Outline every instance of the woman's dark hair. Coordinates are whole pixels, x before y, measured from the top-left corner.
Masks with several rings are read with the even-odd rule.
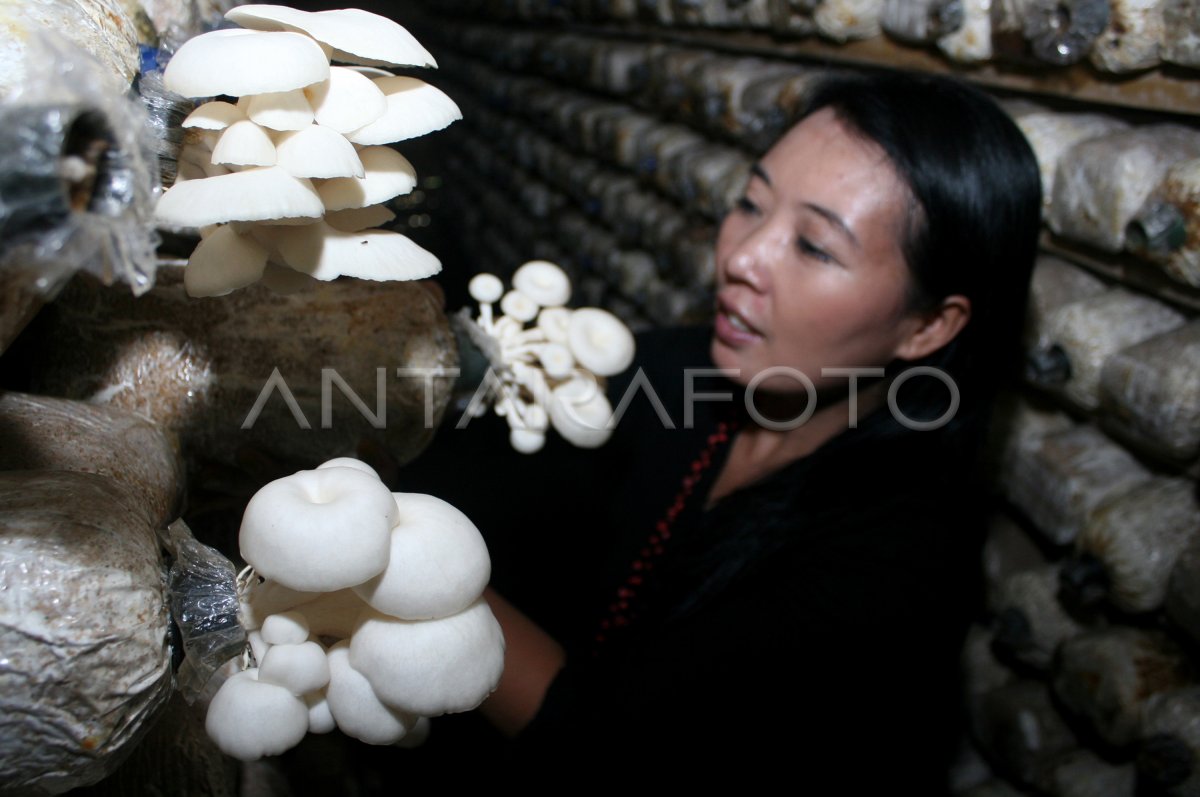
[[[1037,160],[1021,131],[991,97],[960,81],[935,75],[893,72],[864,75],[834,74],[814,87],[796,121],[828,107],[851,132],[881,147],[909,189],[917,207],[911,208],[903,251],[912,274],[912,310],[935,308],[945,296],[960,294],[971,300],[971,321],[951,343],[919,362],[898,364],[902,367],[925,365],[945,370],[959,387],[962,403],[955,420],[965,424],[977,419],[1001,383],[1018,372],[1020,335],[1040,224],[1041,188]],[[938,417],[945,405],[947,389],[929,379],[913,379],[899,392],[900,405],[910,417]]]

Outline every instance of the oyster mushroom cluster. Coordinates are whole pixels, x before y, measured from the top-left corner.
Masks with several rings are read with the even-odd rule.
[[[448,503],[429,495],[391,493],[370,467],[357,460],[341,458],[269,483],[253,496],[244,514],[240,535],[241,554],[251,567],[240,580],[241,620],[251,642],[244,669],[226,680],[209,703],[206,730],[223,752],[244,761],[281,753],[297,744],[307,732],[322,733],[335,729],[371,744],[393,744],[422,733],[428,717],[473,709],[496,687],[503,665],[505,639],[482,594],[490,576],[490,559],[481,535],[468,518]]]
[[[479,313],[468,328],[491,362],[490,387],[495,412],[506,419],[510,428],[510,444],[521,453],[534,453],[544,446],[546,430],[551,426],[573,445],[586,448],[601,446],[610,436],[613,410],[598,379],[619,374],[631,365],[635,349],[632,331],[614,315],[598,308],[569,309],[565,306],[571,295],[571,283],[565,272],[552,262],[537,260],[524,263],[512,276],[512,289],[505,292],[501,279],[487,272],[476,275],[467,286],[470,294],[479,304]],[[485,411],[478,402],[471,404],[477,414]]]
[[[413,190],[417,177],[409,160],[388,145],[439,130],[462,117],[457,105],[440,90],[414,77],[391,75],[382,66],[437,66],[432,56],[405,29],[390,19],[357,9],[308,12],[275,5],[245,5],[228,11],[226,18],[244,27],[207,32],[184,43],[168,63],[163,76],[165,88],[190,98],[217,98],[199,105],[182,123],[188,134],[179,154],[178,178],[157,202],[156,221],[168,227],[199,228],[202,238],[185,269],[185,287],[192,296],[220,296],[260,280],[282,291],[299,289],[311,279],[328,280],[344,275],[371,280],[402,280],[428,278],[442,268],[436,257],[397,232],[376,229],[395,218],[383,203]]]

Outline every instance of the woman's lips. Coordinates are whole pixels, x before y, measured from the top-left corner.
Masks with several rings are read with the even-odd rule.
[[[749,344],[761,338],[761,334],[739,313],[728,303],[719,300],[715,325],[715,333],[718,339],[723,343],[730,346],[737,347]]]

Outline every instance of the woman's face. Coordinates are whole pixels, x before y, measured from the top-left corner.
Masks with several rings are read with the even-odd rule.
[[[803,372],[818,388],[849,384],[845,376],[822,376],[822,368],[883,367],[902,353],[904,341],[920,324],[906,309],[910,274],[900,247],[909,215],[910,195],[881,148],[848,132],[830,109],[822,109],[793,128],[766,154],[752,173],[744,198],[722,223],[716,244],[717,310],[712,354],[717,366],[741,371],[734,380],[746,385],[762,370],[779,365]],[[795,377],[781,376],[760,382],[763,389],[793,392],[806,389]]]

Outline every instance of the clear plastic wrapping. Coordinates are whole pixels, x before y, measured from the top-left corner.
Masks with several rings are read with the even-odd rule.
[[[1034,351],[1044,354],[1061,353],[1065,366],[1065,370],[1046,369],[1040,373],[1042,385],[1058,392],[1080,408],[1090,411],[1099,408],[1101,374],[1106,361],[1117,352],[1183,325],[1186,319],[1181,313],[1166,304],[1121,288],[1114,288],[1104,293],[1064,305],[1047,317],[1041,331],[1042,344]]]
[[[31,73],[19,90],[0,101],[0,295],[22,290],[49,300],[75,271],[89,271],[110,284],[118,280],[128,283],[136,295],[144,292],[154,283],[156,237],[151,211],[158,188],[157,168],[148,142],[144,109],[83,50],[56,33],[47,31],[33,36],[27,47],[29,59],[45,67]]]
[[[1116,353],[1108,358],[1101,373],[1100,393],[1105,423],[1136,443],[1139,447],[1176,460],[1188,460],[1200,453],[1200,321],[1193,321],[1184,326]]]
[[[0,669],[0,694],[4,695],[0,721],[0,783],[12,793],[57,793],[96,782],[110,773],[140,739],[170,695],[171,677],[168,619],[159,546],[154,529],[135,508],[128,492],[117,482],[95,474],[64,471],[0,471],[0,632],[4,665]]]
[[[1054,180],[1059,160],[1070,148],[1079,142],[1128,128],[1127,124],[1113,117],[1088,113],[1059,113],[1032,106],[1012,114],[1015,120],[1033,149],[1038,162],[1042,185],[1043,213],[1048,211],[1054,195]]]
[[[1095,427],[1084,425],[1044,436],[1034,447],[1018,451],[1020,462],[1006,486],[1008,496],[1032,521],[1048,541],[1056,546],[1074,541],[1090,515],[1101,503],[1149,480],[1152,475],[1124,449],[1112,442]]]
[[[1119,747],[1135,742],[1141,734],[1143,706],[1152,695],[1188,686],[1188,667],[1183,652],[1161,632],[1124,627],[1113,627],[1083,634],[1065,642],[1060,649],[1053,682],[1054,694],[1088,727],[1107,743]]]
[[[1126,244],[1131,251],[1160,265],[1169,277],[1200,288],[1200,158],[1193,158],[1177,163],[1169,169],[1162,181],[1127,227]]]
[[[67,470],[100,474],[126,486],[148,522],[157,527],[164,525],[174,518],[184,483],[183,466],[177,439],[149,421],[123,410],[76,401],[10,392],[0,392],[0,470]]]
[[[1110,18],[1107,26],[1097,39],[1092,49],[1090,57],[1091,63],[1101,70],[1116,73],[1123,73],[1153,68],[1160,63],[1165,32],[1163,20],[1163,0],[1111,0]]]
[[[1200,0],[1164,0],[1163,11],[1165,33],[1162,54],[1163,60],[1185,67],[1200,68]]]
[[[813,13],[813,19],[817,30],[821,35],[834,41],[841,42],[854,39],[866,39],[878,36],[882,33],[880,21],[885,0],[823,0]]]
[[[937,40],[938,48],[953,61],[964,63],[978,63],[990,60],[993,53],[992,45],[991,0],[962,0],[963,19],[960,27]]]
[[[1079,634],[1084,629],[1063,609],[1058,600],[1060,569],[1057,564],[1045,564],[1011,574],[998,585],[996,597],[996,647],[1015,659],[1038,670],[1049,670],[1060,643]]]
[[[1158,610],[1164,601],[1171,569],[1191,538],[1200,536],[1200,510],[1195,499],[1195,484],[1189,480],[1176,478],[1155,478],[1103,504],[1093,512],[1076,543],[1078,557],[1090,556],[1102,564],[1105,576],[1100,579],[1110,603],[1125,612],[1139,613]]]
[[[1138,777],[1141,785],[1155,787],[1158,793],[1173,795],[1190,795],[1200,791],[1200,767],[1195,766],[1200,757],[1200,686],[1192,686],[1178,691],[1155,694],[1146,701],[1143,712],[1141,754],[1138,759]]]
[[[885,0],[881,17],[881,26],[886,33],[901,41],[914,44],[924,44],[955,32],[963,26],[964,10],[962,0]]]
[[[1042,62],[1057,65],[1076,63],[1086,58],[1091,51],[1096,40],[1110,23],[1110,0],[1021,0],[1026,4],[1023,13],[1024,36],[1033,55]]]
[[[415,457],[429,441],[449,395],[451,380],[398,374],[398,368],[452,368],[456,363],[453,341],[439,301],[418,282],[325,281],[302,293],[280,295],[258,285],[221,297],[190,301],[185,295],[180,269],[168,269],[151,292],[135,299],[122,290],[99,287],[92,281],[74,281],[54,305],[36,352],[41,358],[35,390],[117,406],[148,417],[178,435],[191,461],[210,459],[231,464],[247,449],[299,464],[318,461],[333,454],[352,453],[364,439],[382,447],[402,462]]]
[[[244,651],[247,641],[246,633],[239,621],[239,600],[236,571],[232,563],[217,550],[196,541],[184,520],[176,520],[167,528],[165,546],[172,556],[167,585],[172,617],[180,632],[185,656],[176,676],[177,686],[189,703],[202,695],[213,674],[228,661]]]
[[[1179,162],[1200,156],[1200,132],[1178,125],[1163,124],[1114,133],[1082,141],[1063,154],[1058,163],[1047,221],[1053,231],[1068,238],[1086,243],[1109,252],[1120,252],[1125,243],[1126,227],[1172,166]]]

